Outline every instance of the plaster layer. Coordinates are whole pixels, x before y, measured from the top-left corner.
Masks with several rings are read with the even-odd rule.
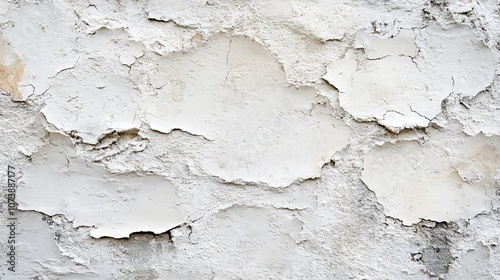
[[[17,168],[16,272],[11,272],[5,258],[1,260],[1,279],[385,279],[500,279],[499,231],[500,227],[499,120],[500,20],[497,0],[410,0],[400,1],[286,0],[272,1],[250,0],[186,0],[111,1],[105,0],[0,1],[0,166]],[[0,255],[5,256],[10,250],[7,227],[0,227]],[[0,219],[8,221],[6,188],[1,188]],[[7,182],[7,172],[1,171],[0,181]]]

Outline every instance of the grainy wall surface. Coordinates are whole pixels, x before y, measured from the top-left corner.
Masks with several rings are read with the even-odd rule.
[[[0,115],[1,247],[1,279],[219,279],[500,279],[500,2],[496,0],[267,0],[1,0],[0,5]]]

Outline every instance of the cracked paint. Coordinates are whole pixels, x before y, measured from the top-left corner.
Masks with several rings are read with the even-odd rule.
[[[500,23],[497,0],[409,0],[405,1],[279,0],[183,0],[113,1],[103,0],[0,1],[0,165],[16,167],[16,273],[8,270],[9,239],[0,239],[4,265],[0,266],[2,279],[398,279],[500,279],[500,176],[499,101]],[[1,188],[0,219],[8,220],[6,188]],[[9,236],[8,227],[2,227],[0,236]],[[0,172],[0,180],[7,182],[7,172]]]
[[[32,96],[42,95],[46,90],[50,88],[49,80],[60,71],[74,65],[78,59],[75,42],[77,39],[77,35],[72,29],[70,24],[73,19],[72,14],[67,12],[63,7],[54,3],[46,3],[38,5],[33,3],[24,5],[19,9],[8,13],[8,17],[12,22],[12,28],[5,29],[2,33],[2,37],[9,42],[12,49],[17,55],[24,66],[24,70],[19,77],[19,91],[16,93],[15,100],[23,101]],[[53,21],[54,17],[59,20]]]
[[[137,115],[139,108],[135,104],[138,93],[128,79],[128,70],[136,58],[142,55],[141,45],[134,41],[128,39],[127,34],[122,29],[114,30],[104,28],[96,31],[90,38],[82,39],[81,43],[85,48],[78,61],[74,66],[58,73],[52,80],[51,88],[45,93],[51,97],[41,110],[48,121],[62,131],[71,133],[80,138],[83,143],[96,144],[100,137],[111,130],[124,131],[132,129],[138,129],[141,125],[141,120]]]
[[[497,137],[486,137],[482,135],[460,139],[460,133],[442,132],[432,134],[429,140],[424,143],[413,141],[398,142],[393,144],[386,143],[366,155],[364,162],[362,180],[374,192],[378,200],[384,207],[386,215],[402,220],[404,225],[411,225],[417,223],[422,219],[444,222],[462,219],[469,219],[481,213],[487,213],[493,210],[492,203],[495,198],[495,181],[500,174],[497,167],[500,166],[500,142]]]
[[[455,25],[445,30],[433,24],[420,30],[401,30],[399,34],[392,38],[383,38],[359,32],[353,47],[363,50],[365,54],[359,54],[349,49],[344,58],[328,66],[327,73],[322,77],[338,89],[340,105],[357,119],[361,121],[375,121],[394,132],[410,128],[427,127],[441,111],[441,102],[453,93],[457,93],[463,97],[473,97],[493,83],[495,68],[491,51],[482,43],[478,41],[470,28],[460,25]]]
[[[169,133],[176,128],[194,135],[202,136],[208,141],[207,150],[202,151],[201,166],[205,172],[219,177],[226,181],[260,182],[275,186],[286,186],[300,178],[304,179],[319,177],[321,168],[338,151],[346,145],[350,134],[349,128],[339,120],[331,116],[333,111],[327,102],[316,107],[318,93],[312,87],[294,87],[288,84],[283,70],[280,65],[267,50],[249,38],[241,37],[231,37],[220,33],[212,37],[205,45],[185,53],[174,53],[160,60],[157,67],[150,77],[151,84],[156,90],[158,96],[148,97],[149,103],[146,109],[147,121],[153,130]],[[146,100],[140,103],[148,104]],[[295,139],[291,143],[288,139]]]
[[[25,170],[22,183],[18,190],[19,208],[23,210],[35,210],[50,215],[62,214],[71,220],[75,227],[86,226],[92,227],[91,235],[96,238],[105,237],[124,238],[135,232],[152,232],[158,234],[165,232],[185,222],[193,214],[193,210],[188,204],[178,205],[179,199],[176,193],[176,186],[159,176],[154,175],[118,174],[110,174],[103,168],[78,158],[70,138],[51,132],[44,147],[32,156],[34,165]],[[40,186],[41,181],[45,187]]]

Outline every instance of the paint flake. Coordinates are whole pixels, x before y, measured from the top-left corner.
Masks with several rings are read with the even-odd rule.
[[[376,195],[378,200],[384,207],[386,215],[402,220],[404,225],[409,225],[417,223],[422,219],[444,222],[456,221],[471,218],[480,213],[491,211],[491,203],[495,196],[495,178],[500,177],[500,172],[497,168],[500,164],[500,142],[498,137],[486,137],[482,135],[460,139],[464,134],[456,133],[446,133],[446,135],[433,134],[431,139],[423,144],[413,141],[405,141],[392,144],[386,143],[366,155],[364,162],[363,181]]]
[[[409,128],[427,127],[430,123],[441,111],[441,102],[454,92],[463,96],[474,96],[493,82],[495,69],[492,53],[485,45],[476,39],[474,33],[466,26],[457,25],[445,30],[435,25],[431,25],[414,35],[412,30],[401,30],[397,37],[386,39],[364,33],[359,33],[354,44],[355,48],[364,49],[364,56],[349,49],[344,58],[328,66],[327,71],[323,78],[339,90],[340,105],[357,119],[363,121],[375,121],[394,132]]]
[[[77,156],[72,143],[68,137],[55,133],[51,133],[44,147],[32,156],[33,160],[33,165],[24,171],[22,182],[18,190],[18,198],[19,208],[23,210],[35,210],[49,215],[62,214],[73,221],[73,227],[86,226],[92,227],[91,235],[96,238],[104,237],[127,238],[132,232],[152,232],[158,234],[165,232],[185,222],[192,213],[190,206],[185,203],[179,205],[176,186],[162,177],[155,175],[140,176],[135,174],[111,174],[101,167],[85,161]]]
[[[200,160],[204,171],[228,181],[261,182],[276,186],[286,186],[298,179],[319,177],[321,168],[334,154],[345,146],[349,138],[350,130],[343,122],[331,116],[333,111],[326,101],[318,97],[317,91],[310,87],[294,87],[288,84],[282,67],[268,51],[252,40],[244,37],[231,37],[221,34],[213,36],[206,45],[186,53],[174,53],[161,60],[157,69],[150,77],[151,85],[157,89],[157,96],[140,102],[149,105],[147,109],[147,120],[152,129],[166,133],[179,129],[195,135],[201,135],[210,141]]]

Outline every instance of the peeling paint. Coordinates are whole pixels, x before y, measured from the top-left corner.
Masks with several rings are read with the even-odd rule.
[[[421,144],[415,141],[407,141],[384,145],[367,154],[364,161],[364,169],[362,179],[370,189],[374,191],[378,200],[384,207],[386,215],[402,220],[405,225],[415,224],[424,219],[440,222],[457,221],[461,219],[469,219],[481,213],[487,213],[492,210],[491,204],[495,197],[495,180],[500,173],[496,166],[500,166],[500,142],[498,138],[479,135],[462,139],[460,133],[452,132],[433,133],[429,140]]]
[[[96,238],[104,237],[125,238],[135,231],[152,232],[158,234],[165,232],[185,222],[193,212],[190,206],[186,205],[179,206],[176,186],[159,176],[154,175],[116,174],[110,174],[103,168],[86,162],[78,158],[70,138],[52,132],[47,140],[46,145],[33,156],[33,166],[25,170],[25,174],[18,191],[18,201],[20,209],[40,211],[49,215],[62,214],[72,221],[75,227],[84,226],[92,226],[91,235]]]
[[[41,111],[50,123],[65,132],[71,132],[85,143],[96,144],[99,138],[110,130],[124,131],[141,127],[141,119],[137,114],[140,108],[135,104],[139,94],[128,79],[128,69],[142,53],[141,45],[133,40],[129,40],[126,32],[122,29],[114,30],[103,28],[96,31],[90,38],[81,40],[81,44],[85,47],[85,53],[82,53],[76,65],[61,72],[53,79],[51,87],[46,94],[51,97]]]
[[[1,188],[0,219],[11,222],[15,210],[16,232],[1,226],[0,236],[16,236],[15,249],[8,238],[0,239],[1,279],[314,279],[500,279],[500,152],[500,74],[500,20],[497,0],[416,0],[398,1],[284,0],[266,1],[260,0],[36,1],[0,1],[0,166],[16,166],[17,197],[7,188]],[[14,249],[16,273],[5,262]],[[7,182],[5,169],[0,180]]]
[[[322,77],[338,89],[340,105],[356,118],[362,121],[375,121],[394,132],[409,128],[427,127],[441,111],[441,102],[453,93],[457,93],[464,97],[473,97],[493,83],[495,68],[492,53],[484,44],[477,40],[471,29],[465,26],[455,25],[445,30],[434,24],[415,32],[411,30],[401,30],[399,34],[392,38],[383,38],[359,32],[353,47],[364,50],[364,54],[356,54],[351,50],[347,52],[344,58],[328,66],[327,73]]]
[[[207,172],[228,181],[259,182],[267,183],[273,186],[287,186],[300,177],[304,179],[319,177],[321,168],[334,154],[346,145],[350,134],[349,128],[340,121],[330,116],[334,111],[323,99],[317,107],[318,94],[312,87],[293,87],[287,83],[285,73],[280,65],[264,47],[246,37],[233,37],[219,34],[210,38],[207,44],[187,53],[173,53],[160,61],[156,70],[150,77],[150,81],[158,96],[149,97],[141,103],[147,104],[146,112],[147,120],[152,129],[165,133],[178,129],[201,136],[210,141],[209,150],[202,151],[204,159],[200,159],[202,168]],[[293,142],[286,141],[294,138]]]
[[[7,29],[2,32],[3,39],[9,42],[12,50],[14,51],[22,62],[24,69],[22,77],[20,76],[19,85],[24,85],[25,87],[19,90],[19,97],[15,98],[25,101],[28,97],[41,95],[50,88],[49,79],[54,76],[60,71],[70,67],[75,64],[78,59],[75,41],[77,40],[78,34],[71,28],[71,23],[74,18],[72,13],[63,6],[52,2],[48,2],[39,5],[32,3],[24,5],[18,9],[14,9],[9,13],[7,18],[12,21],[12,28]],[[55,18],[59,19],[56,21],[52,20]]]

